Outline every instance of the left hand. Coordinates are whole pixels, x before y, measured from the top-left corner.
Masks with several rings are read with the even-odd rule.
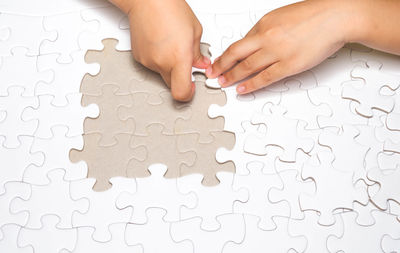
[[[357,25],[351,19],[352,9],[347,0],[330,1],[310,0],[279,8],[265,15],[250,31],[244,38],[234,43],[207,69],[206,73],[209,78],[217,78],[222,87],[227,87],[256,73],[256,75],[238,85],[236,89],[239,94],[249,93],[289,76],[296,74],[311,68],[318,64],[342,47],[347,41],[350,33],[354,33],[352,27]]]

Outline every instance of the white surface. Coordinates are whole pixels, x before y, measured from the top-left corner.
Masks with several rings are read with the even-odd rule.
[[[34,238],[46,238],[46,232],[52,231],[53,242],[61,241],[57,248],[64,247],[73,252],[240,252],[247,251],[294,252],[322,252],[341,250],[347,252],[400,252],[399,238],[400,204],[390,199],[399,201],[397,173],[392,175],[400,163],[400,155],[389,151],[400,152],[399,116],[400,112],[400,91],[381,86],[389,85],[393,89],[397,88],[400,65],[400,57],[369,50],[356,46],[347,46],[313,69],[284,80],[248,96],[236,96],[235,86],[225,89],[228,104],[223,107],[210,106],[209,116],[225,116],[225,129],[235,132],[237,142],[233,151],[219,150],[215,157],[220,161],[235,160],[238,174],[222,176],[222,185],[210,188],[201,187],[201,177],[192,175],[178,180],[178,185],[160,177],[155,180],[146,179],[136,189],[134,181],[113,178],[113,188],[105,192],[92,192],[91,187],[95,182],[91,179],[76,180],[85,176],[85,167],[75,168],[67,162],[68,148],[80,145],[83,119],[86,115],[97,116],[97,108],[82,108],[80,104],[79,83],[85,71],[95,73],[99,68],[84,64],[83,57],[87,49],[102,49],[101,39],[112,37],[120,39],[119,49],[130,49],[127,19],[122,13],[105,1],[95,0],[36,0],[3,0],[0,5],[0,142],[0,248],[1,252],[39,252],[47,246]],[[243,36],[266,12],[293,1],[215,1],[189,1],[204,27],[203,41],[210,43],[217,56],[232,43]],[[186,191],[192,196],[196,195],[196,203],[187,201],[193,209],[173,207],[175,212],[151,208],[156,205],[168,209],[169,200],[183,196],[175,189],[192,184],[194,192]],[[41,229],[41,218],[56,214],[62,223],[50,230]],[[78,231],[77,240],[72,244],[62,240],[56,235],[63,232],[62,227]],[[374,203],[389,210],[380,210],[369,201],[367,206],[360,205],[356,200],[366,203],[367,186],[354,181],[361,178],[369,184],[368,191]],[[350,80],[351,87],[363,92],[350,93],[351,99],[342,99],[343,84]],[[119,196],[133,197],[138,189],[136,202],[127,202],[124,209],[118,209],[117,200]],[[21,229],[31,232],[23,236],[24,243],[33,245],[19,249],[18,234]],[[314,160],[322,151],[332,152],[330,159]],[[321,199],[311,197],[310,204],[298,196],[309,196],[311,190]],[[268,230],[260,230],[259,221],[270,226]],[[216,80],[208,81],[209,86],[218,87]],[[141,215],[135,216],[137,205],[142,208]],[[171,190],[157,196],[167,185]],[[315,156],[312,160],[299,147]],[[337,167],[349,169],[349,172],[338,172]],[[132,224],[135,219],[143,220],[143,224]],[[277,106],[285,110],[269,110]],[[307,205],[312,211],[302,211]],[[330,226],[320,226],[324,223],[334,223]],[[326,168],[330,174],[319,170]],[[50,178],[44,177],[49,170]]]

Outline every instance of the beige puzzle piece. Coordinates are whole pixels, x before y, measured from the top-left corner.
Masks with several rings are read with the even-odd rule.
[[[119,87],[115,85],[106,84],[102,85],[102,94],[98,96],[93,96],[85,95],[82,99],[82,105],[86,106],[94,103],[98,105],[100,110],[100,115],[96,118],[86,118],[84,122],[84,128],[85,134],[100,133],[101,137],[99,144],[102,146],[108,146],[116,144],[115,135],[120,133],[133,134],[135,128],[134,121],[130,119],[123,121],[118,118],[117,110],[121,106],[129,106],[133,104],[131,95],[115,95],[119,92]]]
[[[168,169],[165,176],[169,178],[180,176],[180,168],[182,164],[193,165],[196,157],[195,153],[190,151],[184,152],[180,152],[177,147],[177,140],[178,136],[174,135],[169,135],[163,134],[163,125],[159,124],[153,124],[148,126],[146,136],[134,136],[132,139],[132,146],[137,148],[144,147],[147,151],[147,156],[144,161],[134,160],[131,161],[128,172],[128,176],[133,177],[138,177],[143,175],[143,171],[147,171],[149,166],[152,164],[161,163],[166,165]]]
[[[83,134],[84,142],[84,146],[83,150],[74,149],[70,150],[70,160],[75,163],[82,161],[86,161],[88,168],[88,177],[98,179],[93,189],[97,191],[108,190],[111,186],[109,180],[110,178],[120,176],[126,177],[128,167],[132,160],[144,160],[147,152],[145,147],[132,147],[130,143],[133,136],[128,134],[119,134],[114,137],[117,141],[116,145],[106,146],[100,146],[99,143],[101,136],[100,134]]]
[[[202,183],[203,185],[210,186],[217,185],[219,182],[215,174],[220,171],[235,172],[235,166],[233,162],[229,161],[222,163],[217,162],[215,155],[217,150],[223,145],[227,149],[232,149],[235,143],[235,135],[232,133],[224,131],[210,132],[213,137],[214,141],[210,143],[199,143],[200,134],[188,134],[179,136],[178,141],[178,149],[182,152],[194,151],[196,154],[196,160],[192,167],[185,164],[183,164],[181,168],[181,176],[195,173],[199,173],[204,175]]]
[[[118,41],[114,39],[106,39],[101,42],[104,44],[104,51],[89,50],[85,56],[85,61],[88,63],[96,63],[100,64],[100,71],[97,75],[93,76],[89,74],[85,75],[82,81],[80,92],[86,95],[100,95],[102,91],[100,84],[113,84],[118,85],[119,88],[118,95],[126,95],[131,93],[131,86],[136,82],[141,82],[145,80],[147,75],[150,71],[134,60],[130,51],[119,51],[114,48],[118,43]]]
[[[160,96],[164,102],[160,104],[150,104],[146,102],[148,98],[148,93],[135,93],[132,95],[133,99],[133,105],[130,107],[119,107],[118,114],[121,120],[134,120],[135,124],[135,135],[147,135],[147,126],[148,126],[154,123],[158,123],[164,125],[164,134],[173,134],[175,121],[180,118],[185,119],[190,118],[190,108],[186,107],[177,108],[178,103],[173,100],[169,92],[165,92],[160,94]]]
[[[132,80],[131,85],[131,93],[142,92],[146,93],[148,94],[147,103],[152,104],[160,104],[164,102],[162,97],[161,94],[167,92],[169,92],[169,90],[165,83],[159,74],[150,70],[146,69],[146,79],[142,81],[134,80]]]
[[[222,131],[224,127],[224,117],[218,117],[212,120],[208,115],[208,109],[211,104],[217,104],[223,106],[226,102],[226,98],[225,93],[221,90],[217,89],[213,89],[207,88],[203,81],[199,81],[199,73],[196,77],[195,86],[196,84],[196,92],[194,98],[184,106],[188,106],[191,108],[192,114],[191,118],[188,120],[181,119],[177,119],[175,126],[175,134],[186,134],[199,133],[199,142],[204,143],[208,143],[213,142],[213,135],[210,134],[211,132]]]
[[[196,93],[193,100],[189,103],[180,103],[173,100],[169,91],[160,75],[147,69],[134,61],[130,51],[117,51],[115,47],[117,40],[107,39],[102,41],[105,46],[104,51],[88,51],[85,61],[98,63],[102,66],[100,73],[95,76],[86,75],[81,83],[82,105],[96,103],[100,109],[100,114],[97,119],[85,119],[84,130],[84,148],[80,150],[70,150],[70,158],[72,162],[84,161],[88,164],[89,177],[96,178],[97,182],[93,188],[98,191],[110,189],[109,179],[116,176],[131,177],[145,177],[150,175],[148,169],[150,165],[157,163],[165,164],[168,168],[165,176],[171,178],[193,173],[200,173],[204,175],[203,185],[218,185],[218,180],[215,175],[219,171],[229,171],[234,172],[235,168],[232,162],[221,164],[216,161],[216,150],[221,147],[229,149],[234,146],[235,138],[234,134],[223,131],[224,123],[223,117],[212,119],[208,117],[208,107],[212,104],[224,105],[226,101],[225,93],[221,90],[208,88],[205,84],[206,78],[204,74],[194,73],[196,88]],[[202,45],[202,53],[208,54],[208,45]],[[181,145],[178,150],[178,140]]]

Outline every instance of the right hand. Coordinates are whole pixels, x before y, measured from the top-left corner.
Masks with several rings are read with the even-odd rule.
[[[132,52],[135,59],[142,64],[152,70],[160,73],[167,85],[171,90],[173,98],[179,101],[189,101],[194,94],[195,86],[191,79],[192,77],[192,66],[198,68],[205,69],[210,65],[211,61],[200,53],[200,41],[202,34],[202,27],[198,20],[185,0],[127,0],[131,3],[125,11],[128,13],[130,25]]]

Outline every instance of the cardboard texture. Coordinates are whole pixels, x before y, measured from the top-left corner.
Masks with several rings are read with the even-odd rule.
[[[214,119],[209,118],[208,109],[211,104],[225,105],[226,101],[225,93],[221,90],[207,88],[205,84],[206,77],[201,73],[194,73],[196,88],[196,95],[190,103],[181,103],[173,100],[169,90],[166,86],[160,75],[146,68],[134,61],[130,51],[118,51],[114,48],[118,42],[113,39],[107,39],[103,41],[104,51],[88,51],[85,58],[88,63],[100,63],[100,74],[93,76],[88,74],[83,78],[80,90],[83,94],[82,105],[97,104],[100,110],[99,116],[95,118],[87,118],[84,123],[84,146],[82,150],[74,149],[70,151],[70,158],[72,162],[86,161],[88,168],[88,176],[98,180],[92,189],[99,191],[108,190],[111,186],[109,179],[113,177],[146,177],[150,175],[148,167],[153,164],[163,164],[168,167],[164,177],[173,178],[193,173],[203,174],[204,178],[202,184],[207,185],[215,185],[219,182],[215,175],[219,171],[236,171],[233,162],[217,163],[215,154],[218,148],[223,147],[229,149],[233,148],[235,141],[234,134],[223,130],[225,121],[222,117]],[[208,45],[202,44],[202,53],[209,55]]]

